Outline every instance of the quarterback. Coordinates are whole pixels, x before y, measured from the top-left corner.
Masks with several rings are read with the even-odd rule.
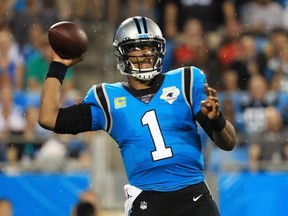
[[[46,129],[52,130],[56,133],[64,133],[75,134],[87,131],[105,130],[118,144],[129,183],[124,188],[126,195],[125,211],[127,216],[219,216],[219,211],[205,182],[202,146],[196,122],[198,122],[216,146],[226,151],[232,150],[236,144],[235,131],[233,126],[221,113],[216,91],[208,85],[205,74],[198,68],[189,66],[162,73],[162,64],[165,52],[166,42],[157,24],[149,18],[136,16],[129,18],[122,22],[114,34],[113,43],[118,64],[118,70],[127,77],[126,81],[111,84],[103,83],[92,86],[81,103],[64,108],[60,107],[61,86],[68,68],[82,60],[84,56],[73,59],[63,59],[53,52],[52,59],[42,91],[39,119],[39,124]]]

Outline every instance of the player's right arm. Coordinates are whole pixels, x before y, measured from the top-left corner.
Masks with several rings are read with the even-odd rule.
[[[72,117],[73,113],[81,115],[81,111],[76,111],[79,110],[79,106],[84,107],[84,105],[73,106],[60,114],[60,111],[63,109],[60,102],[61,96],[61,77],[59,80],[60,74],[58,78],[57,71],[52,71],[56,76],[48,76],[45,81],[43,87],[41,95],[39,115],[38,122],[43,128],[57,132],[57,127],[56,122],[59,122],[59,119],[65,119]],[[83,60],[84,55],[78,58],[72,59],[63,59],[58,56],[53,50],[52,53],[52,61],[56,67],[51,68],[58,68],[60,73],[66,70],[71,66]],[[87,106],[84,111],[85,113],[89,112],[89,108]],[[74,133],[72,129],[72,131],[63,131],[63,133]],[[72,125],[71,128],[76,126],[77,125]],[[76,117],[74,121],[78,121]],[[60,127],[60,131],[62,126],[57,126]]]

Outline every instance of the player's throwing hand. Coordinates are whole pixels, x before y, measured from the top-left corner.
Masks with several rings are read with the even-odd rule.
[[[68,67],[69,67],[83,60],[85,55],[87,54],[85,53],[84,53],[79,57],[78,57],[71,59],[64,59],[59,56],[56,52],[52,50],[52,55],[51,53],[52,58],[52,62],[53,61],[59,62],[67,66]]]

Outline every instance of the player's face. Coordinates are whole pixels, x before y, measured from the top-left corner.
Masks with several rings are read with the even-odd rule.
[[[157,48],[154,46],[142,45],[138,45],[134,47],[133,47],[128,51],[128,55],[129,59],[133,64],[136,69],[149,69],[154,67],[156,60],[157,52]]]

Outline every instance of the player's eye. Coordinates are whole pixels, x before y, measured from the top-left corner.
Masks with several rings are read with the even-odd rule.
[[[134,47],[129,50],[131,51],[141,51],[143,49],[140,47]]]
[[[155,47],[150,47],[148,48],[149,52],[154,53],[155,53],[157,52],[157,48]]]

